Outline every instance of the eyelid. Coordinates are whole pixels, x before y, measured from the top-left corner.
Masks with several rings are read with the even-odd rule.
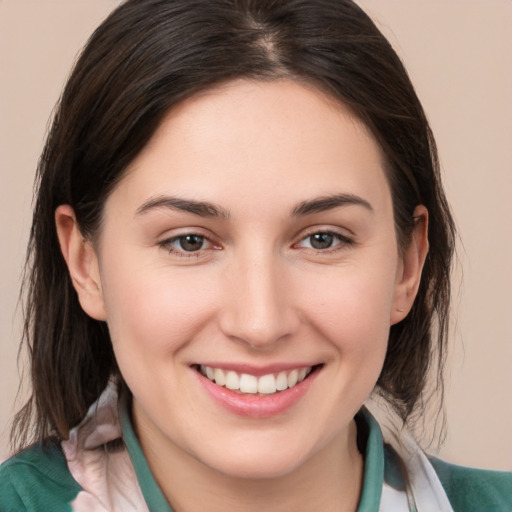
[[[197,258],[206,256],[206,253],[213,250],[221,250],[220,244],[216,244],[211,235],[206,234],[199,229],[190,228],[181,232],[165,238],[157,243],[157,245],[169,253],[179,257],[190,258]],[[201,238],[208,242],[209,246],[205,248],[202,248],[196,251],[189,251],[181,250],[173,245],[177,240],[188,236],[196,236]]]
[[[294,247],[298,247],[301,242],[316,234],[328,234],[335,237],[340,241],[335,246],[324,249],[317,249],[310,247],[301,247],[304,249],[326,254],[330,252],[335,252],[343,249],[356,243],[354,236],[345,234],[341,230],[330,227],[316,226],[308,229],[299,236],[297,240],[293,245]]]

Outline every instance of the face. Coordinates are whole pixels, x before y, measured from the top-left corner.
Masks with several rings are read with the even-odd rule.
[[[404,264],[397,247],[391,197],[379,148],[364,126],[345,108],[315,90],[287,81],[265,83],[236,81],[184,102],[170,113],[106,202],[102,228],[95,249],[98,298],[81,300],[85,310],[107,320],[119,368],[133,395],[133,418],[144,448],[155,454],[166,447],[226,475],[265,477],[288,474],[336,442],[346,443],[352,419],[374,387],[384,361],[390,325],[398,319],[405,279]]]

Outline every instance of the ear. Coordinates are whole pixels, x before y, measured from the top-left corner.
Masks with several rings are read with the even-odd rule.
[[[392,310],[390,320],[391,325],[398,323],[405,318],[411,309],[419,288],[423,266],[428,252],[428,210],[422,205],[418,205],[414,212],[414,216],[415,224],[409,246],[405,248],[399,262]]]
[[[56,209],[55,216],[56,228],[62,254],[66,262],[73,285],[77,293],[81,307],[90,317],[99,320],[106,320],[106,311],[103,296],[97,254],[91,242],[84,239],[78,227],[73,209],[68,205],[61,205]]]

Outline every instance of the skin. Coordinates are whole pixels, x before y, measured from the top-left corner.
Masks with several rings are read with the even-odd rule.
[[[62,249],[83,309],[94,318],[107,321],[119,367],[133,395],[133,422],[151,468],[167,499],[177,511],[356,510],[362,484],[363,460],[357,449],[354,416],[375,386],[385,357],[390,325],[404,319],[415,297],[427,248],[427,212],[421,205],[416,208],[417,223],[410,246],[399,252],[393,219],[392,200],[379,147],[365,127],[343,106],[316,90],[290,81],[263,82],[236,81],[189,99],[171,111],[106,202],[101,231],[94,242],[82,238],[69,205],[60,206],[55,216]],[[267,418],[248,418],[226,411],[206,393],[192,364],[248,364],[258,367],[273,364],[322,365],[305,395],[283,413]],[[202,215],[154,203],[166,197],[213,203],[219,216]],[[339,193],[358,201],[297,215],[299,205]],[[331,247],[313,246],[312,233],[334,233]],[[202,237],[193,252],[182,250],[183,236],[193,233]]]

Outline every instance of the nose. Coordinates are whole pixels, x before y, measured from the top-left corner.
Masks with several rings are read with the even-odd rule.
[[[254,349],[263,350],[272,346],[293,334],[298,326],[299,320],[294,308],[285,265],[279,261],[279,257],[262,251],[257,255],[253,250],[252,253],[236,259],[227,271],[224,303],[220,309],[220,327],[224,334],[229,337],[245,343]]]

